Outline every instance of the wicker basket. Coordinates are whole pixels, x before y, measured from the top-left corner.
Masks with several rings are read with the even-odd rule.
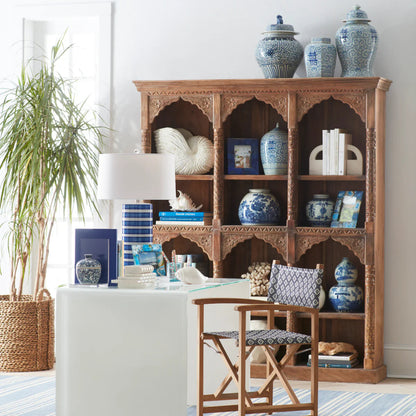
[[[35,371],[51,369],[54,363],[54,301],[46,289],[42,289],[37,295],[35,302],[33,296],[23,295],[21,301],[10,301],[8,296],[0,296],[0,371],[18,372],[19,371]]]

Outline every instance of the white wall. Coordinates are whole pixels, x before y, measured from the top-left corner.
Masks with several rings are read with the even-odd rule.
[[[113,7],[112,121],[119,150],[130,151],[139,144],[140,136],[140,99],[131,80],[162,79],[246,78],[262,78],[262,74],[254,59],[254,51],[262,32],[278,13],[300,33],[296,38],[305,46],[314,36],[330,36],[333,41],[336,30],[355,2],[342,0],[283,0],[279,2],[268,0],[213,0],[207,1],[185,0],[114,0]],[[414,269],[416,218],[414,214],[416,203],[416,164],[414,160],[416,153],[416,141],[413,124],[416,113],[416,88],[412,76],[416,68],[416,56],[414,44],[416,37],[416,1],[402,0],[394,5],[388,0],[367,0],[359,4],[368,14],[379,34],[380,41],[374,68],[375,74],[394,80],[387,98],[386,191],[385,357],[389,375],[416,377],[416,355],[415,306],[416,280]],[[3,18],[0,27],[0,51],[1,55],[0,78],[10,75],[13,65],[7,60],[16,54],[16,29],[8,19],[12,7],[9,2],[0,2],[0,14]],[[304,64],[302,63],[295,76],[305,76]],[[336,75],[341,73],[337,64]]]

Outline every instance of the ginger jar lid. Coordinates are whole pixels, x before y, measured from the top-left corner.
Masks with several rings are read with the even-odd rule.
[[[268,25],[266,31],[262,33],[264,34],[283,35],[296,35],[300,33],[294,31],[294,29],[293,25],[283,23],[283,19],[281,15],[277,15],[277,23]]]
[[[366,12],[362,10],[361,9],[359,5],[356,5],[347,15],[346,20],[343,20],[343,22],[357,22],[355,21],[362,22],[369,22],[372,21],[368,19],[368,16]]]

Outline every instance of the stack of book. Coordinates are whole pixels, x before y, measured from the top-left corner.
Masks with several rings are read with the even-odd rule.
[[[318,355],[318,366],[328,368],[352,368],[357,366],[359,362],[357,357],[357,353],[345,353],[347,354],[340,353],[342,354],[330,355]],[[307,365],[310,366],[311,364],[311,355],[309,355]]]
[[[113,280],[113,283],[117,283],[119,288],[151,288],[155,286],[156,280],[156,274],[152,265],[133,265],[129,266],[124,266],[124,275],[119,277],[117,280]]]
[[[203,212],[199,212],[193,211],[194,212],[182,211],[160,211],[159,214],[159,221],[155,221],[157,225],[212,225],[212,213]]]
[[[345,130],[337,128],[332,130],[322,130],[322,151],[323,155],[322,172],[323,175],[347,175],[348,145],[352,143],[352,136]]]

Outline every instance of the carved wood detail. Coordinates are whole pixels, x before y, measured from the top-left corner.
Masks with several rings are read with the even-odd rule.
[[[288,121],[287,106],[288,108],[288,99],[287,94],[256,94],[255,97],[258,100],[266,103],[270,105],[281,115],[286,122]]]
[[[287,217],[289,221],[296,221],[297,217],[297,192],[298,186],[297,182],[298,162],[297,158],[298,138],[298,129],[290,128],[288,132],[288,208]]]
[[[375,129],[371,128],[366,130],[366,222],[373,222],[375,217],[375,180],[376,176],[375,169],[375,148],[376,144],[375,133]]]
[[[333,240],[338,242],[347,247],[359,258],[361,263],[365,265],[365,240],[364,238],[360,238],[348,236],[330,236]]]
[[[315,105],[331,97],[348,105],[361,117],[362,121],[366,120],[365,113],[365,96],[362,91],[352,93],[346,90],[345,92],[339,91],[335,93],[331,91],[309,92],[303,90],[298,95],[297,102],[298,100],[297,109],[297,119],[299,123],[305,114]]]
[[[231,253],[232,249],[240,243],[241,243],[252,238],[252,235],[246,234],[223,233],[221,236],[221,259],[224,260],[227,256],[227,255]]]
[[[213,119],[213,112],[212,97],[210,96],[190,95],[185,94],[180,96],[172,95],[149,95],[149,123],[152,123],[154,119],[160,112],[162,110],[169,105],[181,99],[197,106],[207,117],[212,123]]]
[[[296,238],[296,262],[298,262],[301,256],[308,251],[311,247],[324,241],[328,239],[330,237],[326,235],[315,235],[311,236],[311,235],[307,236],[303,235],[297,235]]]
[[[223,123],[236,107],[237,108],[240,104],[242,104],[254,98],[254,95],[225,95],[222,97],[221,106],[221,120]]]
[[[365,344],[364,367],[368,369],[374,368],[375,352],[375,313],[374,309],[375,305],[375,286],[376,282],[375,269],[375,265],[365,265],[365,309],[366,313],[365,324]]]
[[[224,153],[224,137],[223,128],[214,129],[214,152],[215,156],[214,163],[213,206],[213,215],[215,219],[219,219],[223,220],[224,216],[224,183],[223,179]]]

